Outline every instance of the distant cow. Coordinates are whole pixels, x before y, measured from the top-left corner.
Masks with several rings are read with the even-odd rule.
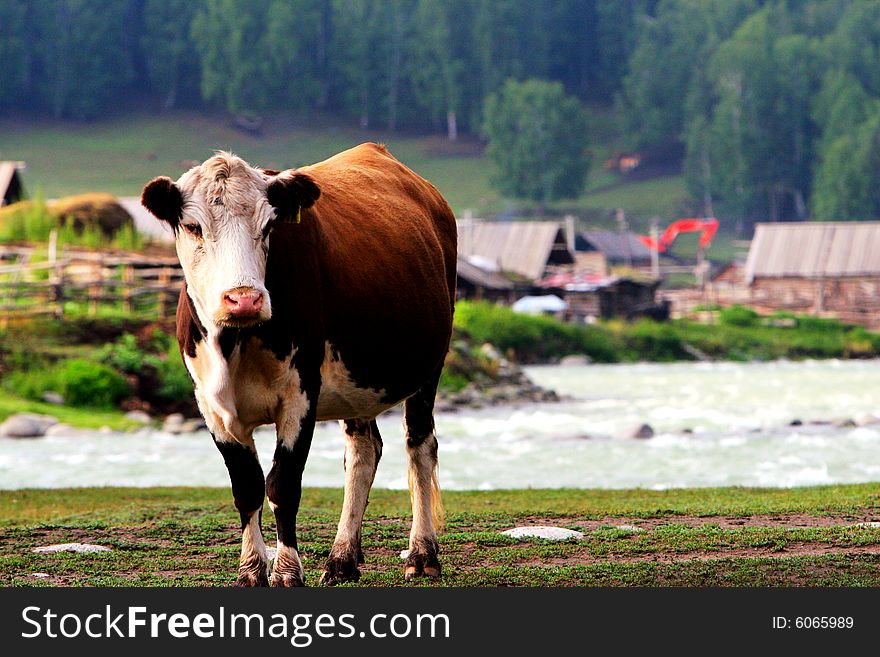
[[[254,168],[236,156],[221,152],[182,175],[176,183],[164,176],[153,180],[143,189],[142,205],[173,228],[185,279],[177,310],[177,334],[185,364],[193,379],[198,405],[228,468],[235,504],[241,516],[242,550],[237,585],[269,585],[269,562],[260,524],[265,495],[276,517],[278,550],[271,578],[272,586],[303,586],[304,573],[297,550],[296,519],[301,497],[301,480],[316,421],[341,419],[346,438],[344,502],[335,541],[320,580],[327,584],[360,578],[362,519],[383,447],[375,417],[403,400],[413,517],[405,577],[440,575],[435,527],[442,517],[436,473],[437,451],[433,417],[434,398],[450,339],[456,277],[456,228],[453,213],[437,189],[392,157],[382,145],[363,144],[317,164],[283,172]],[[278,441],[272,467],[265,481],[252,436],[256,426],[275,423]]]

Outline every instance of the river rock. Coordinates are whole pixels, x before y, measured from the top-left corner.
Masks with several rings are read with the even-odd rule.
[[[111,548],[102,545],[79,543],[65,543],[63,544],[55,544],[41,547],[33,548],[31,552],[38,553],[57,553],[62,552],[89,553],[110,552]]]
[[[44,436],[47,430],[50,427],[58,423],[58,419],[52,416],[26,413],[11,415],[7,420],[0,425],[0,436],[15,438],[28,438]]]
[[[622,438],[645,439],[652,438],[655,434],[653,429],[649,424],[643,423],[626,428],[620,435]]]
[[[147,424],[151,423],[152,419],[149,414],[142,410],[133,410],[126,413],[125,416],[127,419],[138,422],[142,424]]]
[[[55,405],[63,405],[65,402],[64,397],[59,393],[52,391],[48,391],[42,394],[43,401]]]
[[[868,426],[875,425],[880,423],[880,418],[872,414],[868,414],[857,417],[855,421],[858,426]]]
[[[803,421],[799,419],[794,419],[790,422],[789,422],[788,426],[795,427],[801,426],[803,425]]]
[[[486,342],[480,346],[480,352],[485,356],[491,360],[496,361],[500,361],[502,358],[502,354],[498,351],[496,347],[490,343]]]
[[[47,437],[53,436],[74,437],[86,437],[94,434],[94,430],[89,430],[76,428],[64,423],[59,423],[53,425],[47,429],[44,435]]]
[[[560,359],[559,364],[562,365],[587,365],[591,362],[588,356],[581,354],[573,354],[571,355],[567,355]]]
[[[832,421],[833,426],[840,428],[853,428],[857,426],[857,424],[854,419],[848,418],[843,418]]]
[[[557,541],[572,540],[570,539],[580,540],[584,538],[584,534],[581,532],[558,527],[546,526],[527,526],[523,527],[517,527],[502,531],[501,533],[516,539],[538,538],[548,540]]]
[[[203,419],[198,418],[186,420],[180,425],[181,433],[192,433],[207,429],[207,426]]]
[[[166,417],[163,424],[163,431],[167,433],[176,434],[182,433],[183,429],[184,416],[180,413],[174,413],[167,416]]]

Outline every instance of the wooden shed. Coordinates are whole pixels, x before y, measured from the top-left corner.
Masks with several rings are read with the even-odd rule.
[[[880,328],[880,222],[810,222],[757,224],[745,268],[745,282],[750,288],[750,304],[758,310],[769,311],[785,310],[800,313],[836,317],[846,322],[858,323],[873,328]]]
[[[457,299],[484,300],[509,305],[515,300],[515,287],[513,282],[497,272],[487,271],[472,264],[465,258],[459,257],[457,264]]]

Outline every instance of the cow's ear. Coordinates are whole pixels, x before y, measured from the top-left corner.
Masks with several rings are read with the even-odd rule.
[[[146,185],[142,193],[141,200],[142,205],[158,218],[169,223],[176,228],[182,216],[183,198],[179,188],[170,178],[163,176],[155,178]]]
[[[300,172],[295,172],[291,174],[283,174],[276,177],[267,187],[267,198],[270,204],[278,210],[279,216],[295,214],[299,209],[311,207],[320,195],[320,189],[317,183],[310,175]]]

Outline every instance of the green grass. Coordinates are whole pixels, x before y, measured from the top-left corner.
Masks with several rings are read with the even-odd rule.
[[[124,431],[133,430],[142,426],[140,423],[127,419],[121,411],[86,408],[79,408],[63,405],[57,405],[26,399],[6,390],[0,390],[0,423],[13,414],[22,413],[34,413],[54,416],[61,422],[77,428],[95,429],[107,426],[113,430]]]
[[[854,522],[880,514],[880,483],[793,489],[691,489],[662,491],[632,490],[526,490],[446,492],[447,530],[440,536],[444,579],[423,585],[452,586],[770,586],[880,586],[880,530],[854,527]],[[188,488],[112,488],[0,491],[0,585],[197,586],[229,585],[234,579],[239,551],[238,521],[228,489]],[[396,554],[407,546],[409,499],[405,491],[373,490],[362,533],[366,558],[360,586],[402,586],[402,562]],[[314,585],[331,546],[343,494],[337,489],[305,489],[297,529],[308,581]],[[547,523],[582,530],[585,540],[554,543],[539,540],[518,542],[498,532],[524,522]],[[113,552],[89,555],[31,553],[34,546],[73,541],[94,542],[113,548]],[[614,528],[615,518],[647,525],[644,532],[632,533]],[[264,509],[264,530],[268,537],[274,530],[269,509]],[[34,579],[32,572],[49,573],[49,579]],[[784,526],[786,519],[807,526]]]
[[[146,181],[157,175],[179,176],[184,170],[183,162],[206,159],[214,149],[231,150],[256,165],[283,168],[319,161],[339,151],[365,141],[384,142],[398,158],[439,187],[457,213],[469,207],[480,217],[524,209],[530,204],[502,197],[489,184],[490,165],[482,154],[482,145],[471,137],[453,145],[440,136],[417,136],[373,130],[362,130],[318,117],[285,114],[269,120],[261,137],[236,131],[226,118],[183,112],[173,112],[162,115],[133,115],[92,123],[42,121],[0,120],[0,159],[25,160],[28,166],[23,175],[26,188],[32,193],[39,188],[48,199],[88,191],[102,191],[124,196],[139,195]],[[593,137],[596,153],[585,193],[579,199],[550,204],[549,208],[559,212],[571,210],[591,219],[590,223],[607,222],[616,207],[623,207],[634,220],[634,227],[647,231],[647,219],[658,214],[664,221],[677,218],[685,191],[682,176],[668,176],[645,181],[628,181],[601,169],[604,157],[614,151],[615,135],[607,112],[594,108]]]
[[[868,331],[861,327],[845,325],[837,321],[801,316],[785,315],[795,319],[795,327],[768,326],[767,319],[753,314],[751,323],[739,326],[724,320],[738,308],[732,308],[722,314],[719,322],[710,325],[684,319],[665,322],[641,321],[630,323],[619,320],[606,321],[587,326],[560,322],[550,317],[518,314],[506,307],[480,302],[461,301],[456,306],[455,326],[471,335],[476,342],[489,341],[504,353],[511,351],[520,362],[549,362],[569,354],[587,354],[593,361],[606,363],[644,361],[664,362],[694,359],[688,345],[715,359],[736,361],[817,358],[864,358],[880,356],[880,333]]]

